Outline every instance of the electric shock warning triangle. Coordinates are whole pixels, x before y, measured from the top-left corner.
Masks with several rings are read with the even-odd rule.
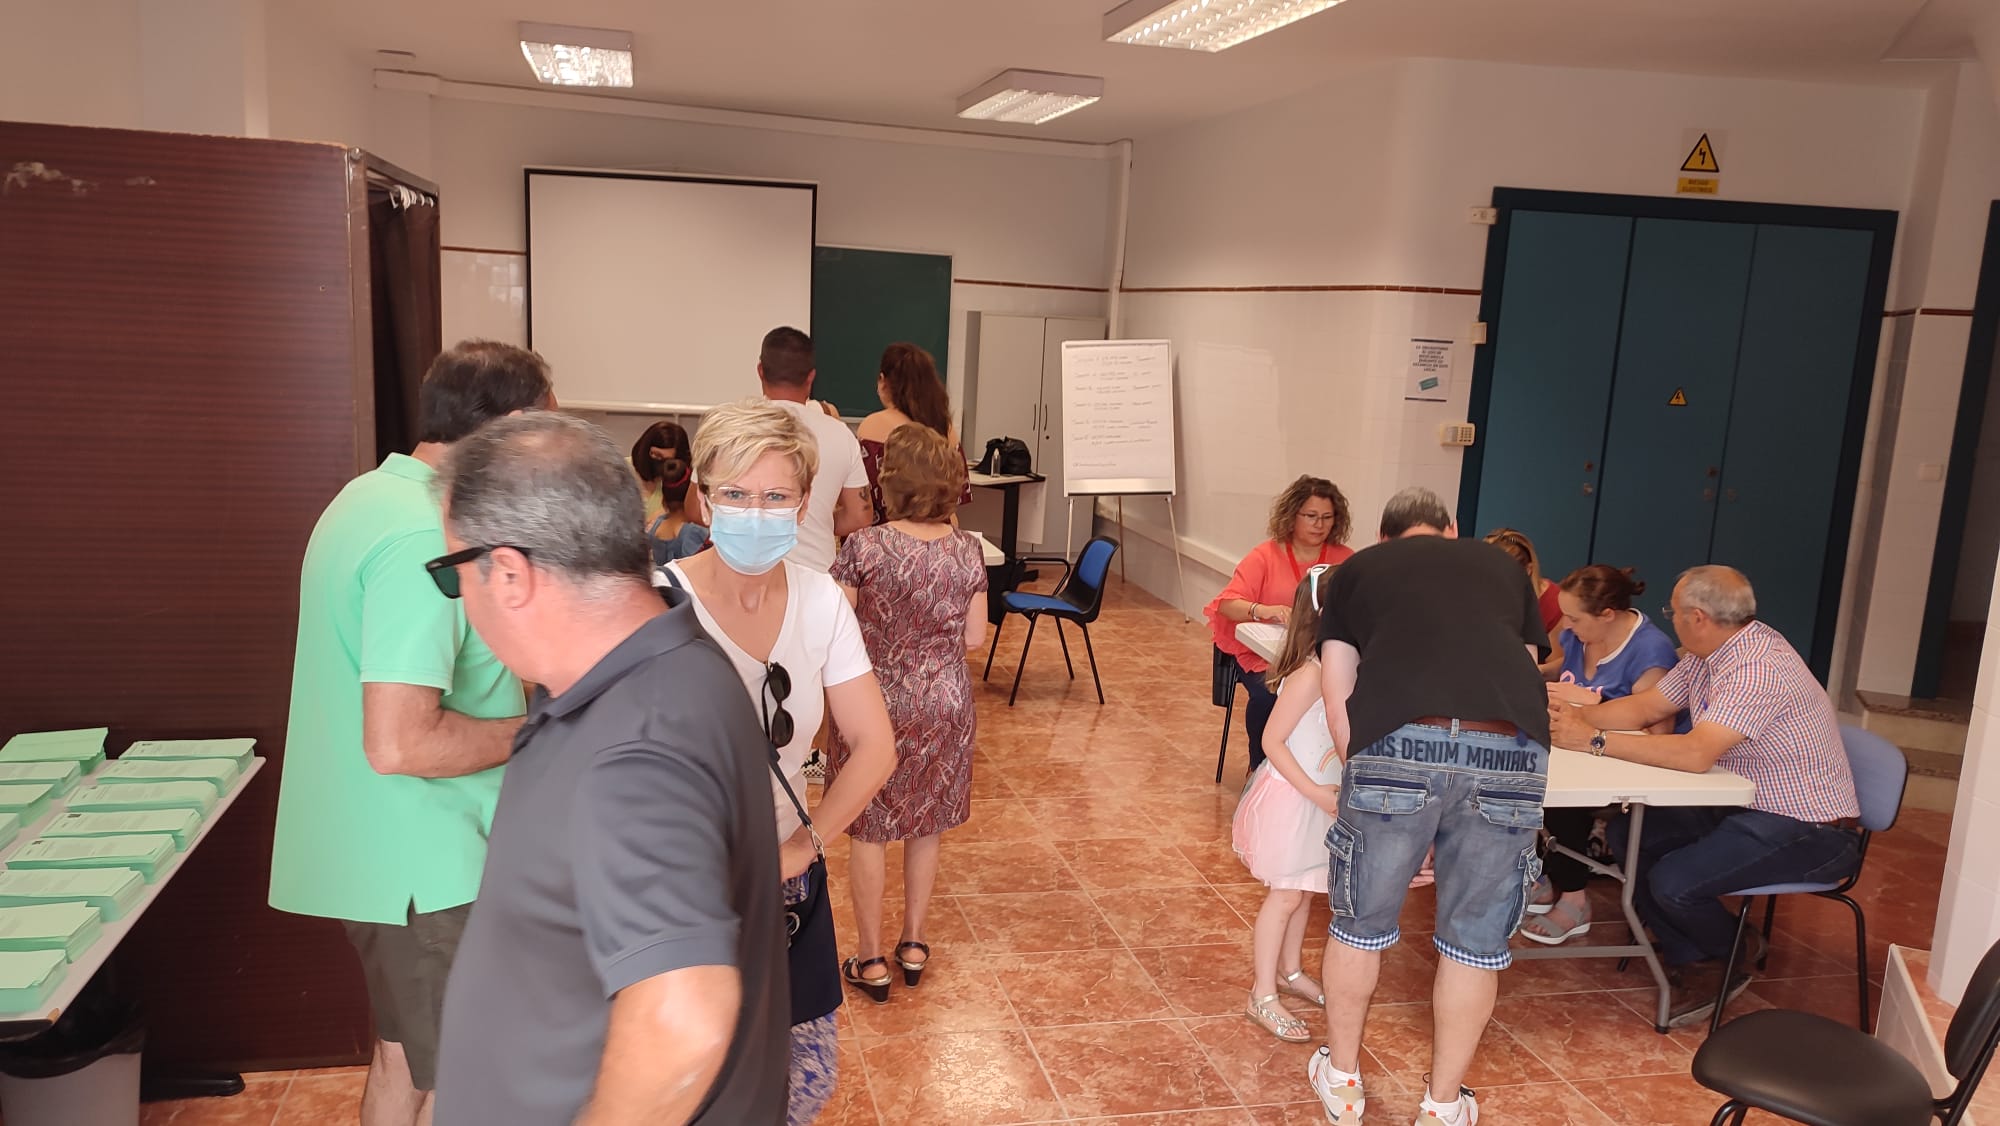
[[[1708,135],[1704,132],[1681,166],[1681,171],[1716,174],[1720,172],[1719,164]]]

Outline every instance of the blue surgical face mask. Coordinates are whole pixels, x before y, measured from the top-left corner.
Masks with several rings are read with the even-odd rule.
[[[744,575],[762,575],[774,567],[795,547],[798,537],[798,509],[757,509],[718,505],[711,505],[710,540],[726,565],[732,570]]]

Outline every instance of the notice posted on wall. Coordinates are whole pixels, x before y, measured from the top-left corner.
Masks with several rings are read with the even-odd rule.
[[[1426,338],[1411,338],[1409,363],[1405,397],[1407,401],[1443,402],[1447,400],[1450,391],[1452,360],[1454,341],[1446,339]]]

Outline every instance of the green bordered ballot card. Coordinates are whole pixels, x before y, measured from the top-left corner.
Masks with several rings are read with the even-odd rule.
[[[17,814],[13,813],[0,813],[0,847],[10,844],[19,833],[22,824]]]
[[[120,757],[121,761],[142,759],[157,760],[174,760],[224,758],[234,761],[240,770],[248,767],[255,744],[254,738],[204,740],[149,740],[132,743]]]
[[[62,950],[30,950],[26,951],[0,951],[0,1009],[9,1012],[24,1012],[38,1008],[52,995],[64,976],[67,960]]]
[[[130,760],[120,759],[107,764],[93,776],[92,781],[96,785],[170,781],[200,781],[212,784],[218,795],[228,790],[240,773],[237,763],[231,759],[205,759],[171,760],[152,759]]]
[[[53,796],[60,797],[72,790],[81,777],[81,771],[77,762],[63,761],[35,762],[0,762],[0,784],[27,783],[46,783],[53,786]]]
[[[43,837],[26,843],[7,860],[7,869],[12,870],[109,868],[125,868],[137,871],[149,884],[156,879],[160,871],[177,852],[173,839],[167,834],[135,834],[129,835],[85,838]]]
[[[0,812],[12,813],[24,824],[34,821],[48,811],[55,791],[53,784],[40,782],[27,783],[0,783]]]
[[[66,761],[78,763],[80,768],[86,772],[104,761],[103,745],[108,732],[106,727],[63,731],[25,733],[14,736],[0,750],[0,761]]]
[[[164,834],[172,836],[179,851],[188,848],[199,831],[201,818],[191,810],[157,810],[126,812],[78,812],[71,810],[60,814],[42,829],[42,837],[99,837],[135,834]]]
[[[145,894],[146,882],[138,872],[128,868],[107,868],[64,870],[10,870],[0,871],[0,906],[65,902],[83,902],[96,907],[108,923],[121,918],[140,902]]]
[[[203,781],[170,781],[166,782],[133,782],[104,786],[89,786],[78,789],[68,799],[68,810],[75,812],[90,812],[185,809],[205,815],[215,804],[218,794],[214,784]]]
[[[102,932],[102,914],[95,906],[79,902],[62,902],[0,907],[0,951],[61,950],[70,961],[76,961]]]

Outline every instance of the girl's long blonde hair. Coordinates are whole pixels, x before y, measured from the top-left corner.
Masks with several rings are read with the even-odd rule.
[[[1336,564],[1321,564],[1315,566],[1298,586],[1291,609],[1289,626],[1276,660],[1272,662],[1266,675],[1266,683],[1273,692],[1277,691],[1283,679],[1300,668],[1314,656],[1321,614],[1319,607],[1324,605]]]

